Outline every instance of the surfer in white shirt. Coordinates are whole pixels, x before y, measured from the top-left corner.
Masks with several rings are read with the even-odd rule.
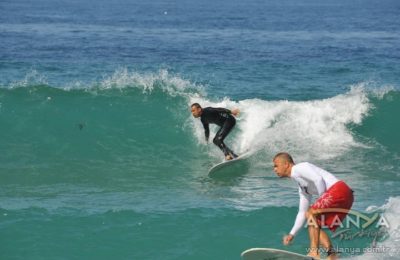
[[[287,153],[278,153],[273,160],[275,173],[282,178],[286,177],[291,178],[298,184],[300,200],[299,203],[299,210],[293,227],[289,233],[283,238],[283,242],[286,246],[292,241],[307,219],[310,242],[309,256],[316,258],[320,258],[320,253],[319,244],[323,247],[328,256],[328,259],[336,259],[336,255],[328,235],[325,231],[321,230],[321,226],[325,226],[334,232],[344,218],[351,207],[354,199],[352,190],[342,181],[338,179],[332,174],[310,163],[306,162],[295,164],[291,156]],[[318,195],[316,200],[311,206],[311,201],[312,195]]]

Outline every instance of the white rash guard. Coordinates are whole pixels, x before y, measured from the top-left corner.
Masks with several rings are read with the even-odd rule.
[[[291,170],[291,178],[298,184],[299,188],[299,194],[300,198],[299,205],[299,210],[293,227],[289,234],[295,236],[301,228],[306,220],[305,213],[309,209],[312,195],[316,195],[320,196],[332,186],[339,181],[335,176],[328,172],[308,162],[305,162],[294,165]]]

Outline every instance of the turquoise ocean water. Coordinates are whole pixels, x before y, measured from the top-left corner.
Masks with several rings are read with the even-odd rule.
[[[290,230],[297,212],[298,195],[296,186],[292,181],[278,179],[272,171],[272,158],[276,152],[289,151],[297,162],[308,161],[327,169],[348,183],[355,191],[354,210],[367,215],[382,214],[388,224],[383,237],[354,237],[350,239],[334,238],[335,246],[354,250],[342,253],[343,258],[370,259],[400,259],[399,247],[400,181],[400,123],[398,114],[400,110],[400,4],[396,1],[293,1],[154,1],[147,3],[139,1],[6,1],[0,3],[0,259],[239,259],[242,251],[251,247],[271,247],[305,253],[308,242],[306,230],[302,231],[290,247],[283,246],[280,239]],[[214,145],[205,143],[201,123],[192,118],[188,106],[195,101],[207,106],[239,108],[241,112],[235,129],[226,141],[238,153],[250,150],[254,152],[247,171],[228,178],[212,179],[207,176],[208,168],[222,160],[221,152]],[[388,251],[371,252],[372,247]]]

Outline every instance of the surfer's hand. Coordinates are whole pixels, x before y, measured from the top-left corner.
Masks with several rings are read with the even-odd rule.
[[[285,245],[289,245],[292,240],[293,240],[294,236],[290,234],[289,234],[285,236],[284,236],[283,240],[283,244]]]
[[[231,112],[232,115],[237,116],[240,114],[240,110],[236,108],[234,109],[232,109]]]

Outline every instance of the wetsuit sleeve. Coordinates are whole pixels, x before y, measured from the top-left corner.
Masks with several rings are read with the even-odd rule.
[[[202,122],[205,132],[205,139],[208,143],[209,137],[209,132],[210,134],[209,127],[209,123],[203,120],[200,122]]]
[[[299,205],[299,209],[293,228],[292,226],[292,230],[290,232],[291,235],[295,236],[301,228],[303,225],[306,219],[306,218],[305,214],[308,209],[310,205],[311,199],[311,195],[307,194],[305,194],[299,187],[299,194],[300,198]]]
[[[230,115],[231,114],[231,110],[224,108],[213,108],[220,113],[226,113]]]

